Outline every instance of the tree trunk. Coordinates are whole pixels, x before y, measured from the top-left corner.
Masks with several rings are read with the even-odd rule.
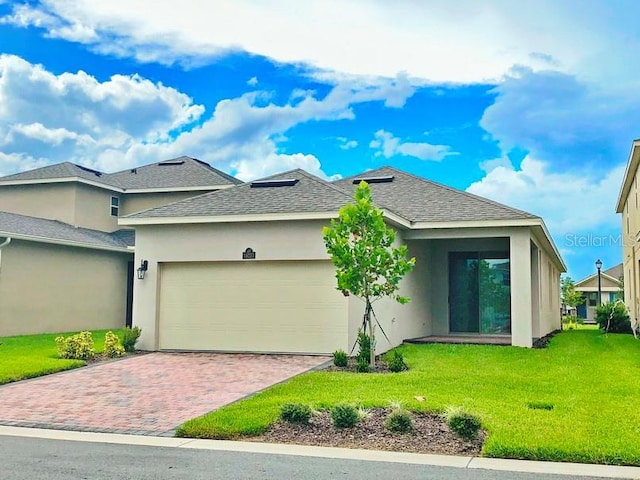
[[[372,307],[370,302],[368,298],[366,300],[364,319],[369,331],[370,345],[370,366],[373,370],[375,367],[375,335],[374,331],[375,327],[372,321],[371,317],[371,313]]]

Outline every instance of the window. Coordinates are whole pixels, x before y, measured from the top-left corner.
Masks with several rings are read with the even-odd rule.
[[[593,307],[596,306],[597,306],[597,292],[589,292],[587,297],[588,303],[588,305]]]
[[[119,198],[117,197],[112,196],[110,205],[111,211],[111,216],[117,217],[119,214]]]

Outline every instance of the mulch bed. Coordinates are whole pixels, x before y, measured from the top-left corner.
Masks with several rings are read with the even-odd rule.
[[[547,347],[550,341],[553,337],[559,333],[561,333],[561,330],[556,330],[551,332],[545,336],[540,338],[533,342],[533,348],[540,349],[548,348]]]
[[[339,367],[332,364],[327,367],[322,369],[322,371],[332,372],[336,371],[347,372],[357,372],[356,368],[357,364],[357,358],[353,357],[349,357],[348,362],[346,367]],[[377,357],[375,367],[370,373],[392,373],[389,368],[387,363],[381,359],[382,358]]]
[[[333,427],[330,415],[327,411],[316,412],[308,425],[297,425],[282,421],[277,422],[261,436],[248,438],[245,440],[261,442],[352,448],[406,452],[471,456],[479,455],[486,436],[483,430],[475,440],[466,441],[452,432],[440,416],[426,413],[412,413],[414,428],[412,433],[394,433],[385,428],[385,420],[390,410],[382,408],[370,409],[369,415],[353,428],[338,429]]]

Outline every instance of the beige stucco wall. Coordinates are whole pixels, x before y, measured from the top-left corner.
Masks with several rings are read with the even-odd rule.
[[[0,267],[0,336],[23,334],[72,331],[90,329],[120,328],[125,325],[127,261],[131,259],[131,254],[85,249],[18,240],[14,239],[9,245],[3,248]]]
[[[107,232],[112,232],[119,228],[117,223],[118,217],[111,215],[111,196],[121,198],[121,194],[83,184],[78,184],[76,188],[75,214],[74,225]]]
[[[640,319],[640,243],[637,239],[640,232],[640,202],[638,189],[640,180],[638,171],[637,170],[622,211],[622,237],[624,288],[624,293],[625,303],[632,318]]]
[[[540,303],[539,326],[534,333],[534,337],[542,337],[553,331],[557,330],[561,328],[560,299],[560,272],[550,259],[548,254],[540,249],[540,260],[539,264],[540,272]]]
[[[586,281],[582,282],[578,285],[576,285],[576,290],[581,291],[597,291],[598,287],[598,279],[596,274],[596,276]],[[601,289],[603,290],[616,292],[620,290],[620,284],[608,278],[601,275]]]
[[[122,196],[120,216],[125,216],[133,213],[178,201],[200,195],[206,192],[196,191],[188,192],[173,192],[151,193],[128,193]]]
[[[0,185],[0,210],[23,215],[40,217],[55,220],[59,220],[66,223],[75,224],[76,188],[75,184],[67,183],[57,184],[25,185]]]

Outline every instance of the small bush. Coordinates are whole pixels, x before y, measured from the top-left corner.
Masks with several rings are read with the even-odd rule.
[[[385,421],[385,425],[388,430],[399,433],[407,433],[413,430],[413,422],[410,413],[407,411],[402,409],[398,409],[392,411],[387,417]]]
[[[358,359],[356,366],[356,371],[359,373],[368,373],[372,370],[370,370],[369,359],[359,358]]]
[[[308,405],[300,404],[289,403],[282,406],[280,413],[280,419],[291,423],[300,424],[308,424],[311,418],[312,414],[312,409]]]
[[[127,352],[135,352],[135,346],[141,333],[141,329],[136,326],[132,328],[126,326],[123,332],[123,336],[122,345],[126,353]]]
[[[122,356],[126,353],[122,345],[118,336],[112,332],[108,331],[105,336],[104,349],[104,354],[109,358],[114,358]]]
[[[346,352],[342,350],[338,350],[333,353],[333,362],[335,366],[340,367],[346,367],[348,362],[348,358]]]
[[[632,333],[631,322],[626,308],[624,304],[620,302],[610,302],[597,307],[596,312],[596,321],[602,330],[607,333]]]
[[[443,414],[448,425],[451,429],[453,431],[464,439],[471,440],[476,438],[482,426],[480,419],[476,416],[467,412],[463,409],[459,407],[451,407]]]
[[[358,423],[359,419],[358,410],[354,406],[346,404],[340,404],[335,406],[331,410],[331,416],[334,427],[339,428],[352,428]]]
[[[357,357],[358,361],[362,360],[366,360],[367,363],[369,363],[371,355],[371,350],[373,346],[370,337],[366,333],[361,331],[358,334],[357,342],[359,350]]]
[[[61,336],[55,338],[55,342],[57,346],[59,357],[65,359],[74,359],[87,360],[93,358],[95,354],[94,349],[94,343],[91,332],[87,331],[84,331],[66,338]]]
[[[403,371],[408,370],[408,367],[405,362],[402,354],[399,351],[395,350],[387,356],[387,363],[390,370],[395,373]]]

